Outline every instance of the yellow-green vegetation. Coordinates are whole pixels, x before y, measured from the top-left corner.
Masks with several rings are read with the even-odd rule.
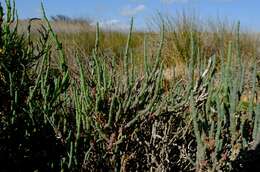
[[[128,34],[113,32],[101,32],[97,24],[94,38],[94,31],[74,33],[56,33],[44,12],[41,27],[37,34],[31,32],[30,24],[26,34],[20,34],[14,7],[9,0],[6,0],[5,16],[1,6],[0,13],[0,161],[0,171],[242,171],[251,171],[258,167],[260,134],[259,63],[254,53],[247,49],[256,46],[251,42],[244,43],[245,38],[240,33],[238,24],[234,32],[215,32],[209,33],[193,29],[188,25],[176,31],[170,31],[165,19],[160,26],[160,32],[140,33],[133,32],[133,19]],[[186,71],[181,75],[174,75],[179,64]],[[171,77],[165,78],[170,65],[174,65]],[[204,44],[206,36],[215,35]],[[220,36],[217,42],[213,41]],[[206,49],[209,44],[212,48]],[[167,62],[170,57],[174,58]]]

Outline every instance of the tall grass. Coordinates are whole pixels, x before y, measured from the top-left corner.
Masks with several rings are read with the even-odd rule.
[[[189,32],[189,44],[186,48],[188,60],[184,62],[187,67],[187,74],[181,78],[172,76],[172,80],[164,80],[164,48],[167,44],[166,24],[161,25],[160,38],[157,42],[156,51],[149,53],[147,39],[144,40],[142,61],[143,65],[142,71],[133,63],[135,55],[132,50],[134,38],[133,33],[133,19],[130,26],[130,30],[124,45],[124,50],[121,56],[108,56],[104,53],[102,45],[102,33],[97,25],[95,40],[89,55],[82,54],[77,51],[70,57],[75,59],[77,66],[76,71],[72,72],[62,43],[53,29],[44,12],[44,23],[38,37],[32,39],[29,25],[27,34],[18,34],[19,22],[13,29],[13,25],[17,20],[14,7],[9,0],[6,0],[6,15],[0,10],[1,27],[0,48],[0,105],[1,109],[0,136],[0,171],[178,171],[231,171],[248,170],[252,167],[256,166],[260,156],[253,155],[259,150],[259,117],[260,113],[258,68],[256,57],[252,57],[254,62],[250,63],[252,71],[248,77],[242,58],[238,26],[236,30],[236,40],[229,42],[228,47],[222,47],[221,51],[226,53],[215,53],[208,57],[198,51],[200,47],[197,41],[196,32]],[[248,96],[248,100],[241,99],[244,94]],[[118,64],[116,59],[120,59],[122,63]],[[203,64],[199,59],[205,59]],[[246,78],[250,78],[248,84]]]
[[[218,56],[227,56],[229,44],[231,42],[235,43],[238,39],[236,25],[238,24],[225,21],[218,21],[213,19],[207,20],[201,20],[197,14],[188,15],[191,14],[184,11],[181,13],[177,13],[176,16],[166,15],[168,14],[160,14],[153,17],[149,23],[150,31],[156,30],[163,22],[166,26],[165,41],[165,45],[163,53],[164,58],[164,62],[169,69],[175,68],[177,76],[181,76],[186,73],[187,75],[187,67],[184,65],[190,62],[190,50],[191,38],[190,33],[193,32],[193,40],[196,47],[194,51],[196,58],[203,57],[200,59],[196,59],[196,65],[205,64],[208,59],[214,54]],[[259,37],[255,34],[248,32],[244,29],[239,34],[239,52],[243,63],[252,63],[255,56],[258,56],[258,52],[257,48],[259,40],[258,41]],[[220,61],[218,57],[217,61],[218,65]],[[235,54],[235,50],[234,48],[233,54]]]

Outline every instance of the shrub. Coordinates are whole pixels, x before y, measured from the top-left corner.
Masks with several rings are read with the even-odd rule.
[[[102,51],[99,27],[97,27],[95,43],[92,49],[92,54],[87,57],[87,62],[83,63],[84,58],[75,53],[78,68],[76,75],[70,72],[63,47],[46,16],[43,8],[44,22],[37,41],[32,41],[29,24],[28,34],[21,35],[17,33],[18,24],[11,26],[16,20],[14,7],[6,0],[6,17],[3,16],[3,9],[0,10],[1,27],[0,48],[0,96],[1,107],[0,136],[0,149],[1,171],[154,171],[218,171],[245,170],[257,161],[248,161],[258,149],[259,139],[259,117],[260,113],[259,96],[259,87],[257,83],[258,71],[256,58],[252,64],[252,71],[249,77],[245,75],[245,64],[242,63],[239,38],[234,43],[230,42],[225,54],[214,54],[203,63],[196,60],[206,58],[197,51],[199,47],[193,32],[189,33],[189,59],[187,63],[187,75],[180,79],[174,77],[166,83],[163,76],[164,66],[162,61],[163,55],[163,46],[165,42],[165,25],[161,26],[160,39],[156,53],[151,57],[147,50],[147,44],[144,40],[143,66],[142,73],[132,62],[134,58],[131,49],[133,26],[133,19],[122,57],[122,65],[116,64],[116,56],[107,61]],[[242,97],[245,93],[249,98],[245,101]],[[239,36],[239,28],[235,35]],[[250,78],[247,84],[245,78]]]

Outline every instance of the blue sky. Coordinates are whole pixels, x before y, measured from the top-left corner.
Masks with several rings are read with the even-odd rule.
[[[135,25],[138,27],[144,27],[146,22],[157,12],[168,13],[175,15],[177,11],[187,10],[188,11],[192,10],[203,19],[220,17],[221,18],[227,18],[232,21],[240,20],[242,25],[250,29],[260,31],[260,0],[185,0],[43,0],[47,13],[49,16],[61,14],[73,17],[87,17],[91,19],[95,22],[98,21],[104,24],[111,24],[124,26],[128,24],[130,16],[134,16],[135,20]],[[20,18],[40,17],[40,0],[16,0],[16,3]]]

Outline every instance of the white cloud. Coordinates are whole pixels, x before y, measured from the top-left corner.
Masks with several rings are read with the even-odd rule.
[[[115,25],[121,22],[120,21],[120,20],[115,19],[111,19],[111,20],[104,21],[100,24],[107,25]]]
[[[100,27],[107,30],[112,30],[123,31],[127,31],[129,28],[130,27],[129,24],[127,24],[117,19],[112,19],[110,20],[106,20],[99,22]],[[95,25],[94,22],[93,25]]]
[[[146,8],[144,4],[141,4],[134,7],[132,6],[128,6],[124,7],[121,11],[121,14],[124,16],[133,16],[145,10],[145,8]]]
[[[135,2],[139,2],[139,3],[144,1],[146,0],[130,0],[128,1]]]
[[[177,3],[186,3],[190,1],[191,0],[161,0],[161,2],[166,4]]]

